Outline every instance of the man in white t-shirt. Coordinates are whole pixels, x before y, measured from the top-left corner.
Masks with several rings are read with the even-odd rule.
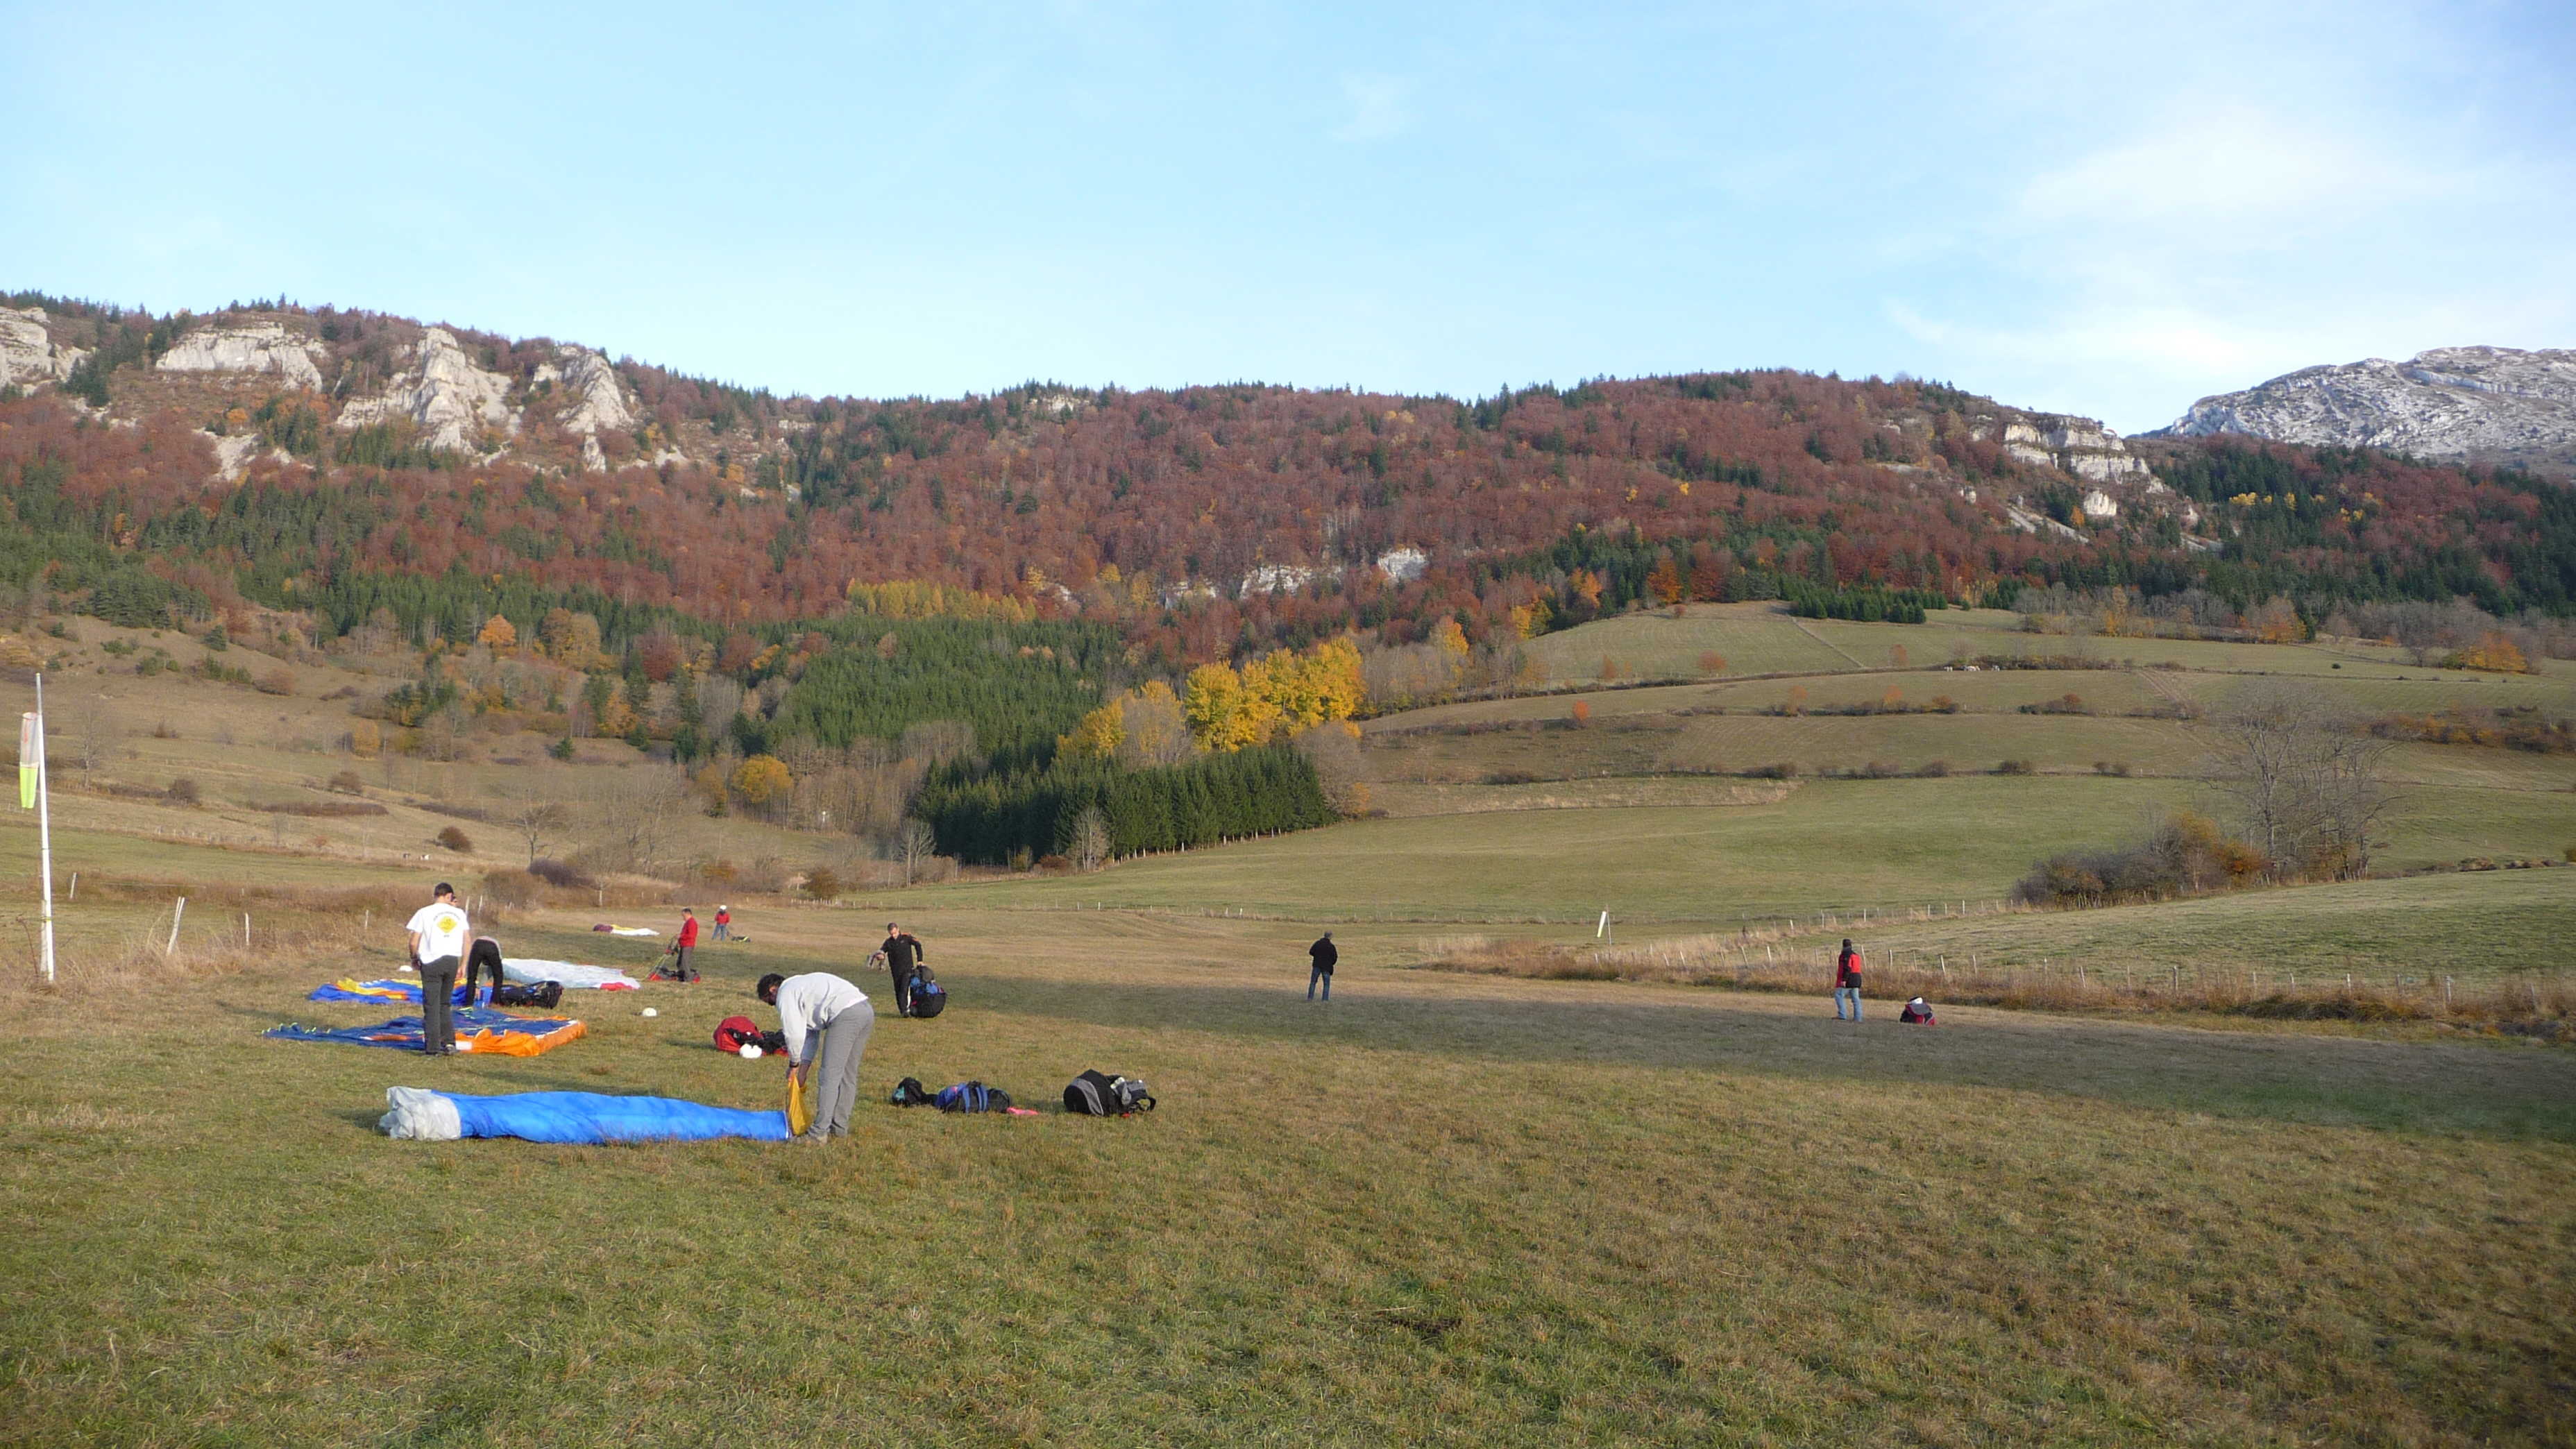
[[[440,882],[435,889],[432,903],[413,914],[407,925],[410,952],[420,974],[423,997],[424,1051],[434,1054],[453,1054],[456,1050],[452,1018],[452,1000],[461,961],[470,940],[470,925],[450,883]]]
[[[860,1062],[876,1017],[867,996],[851,983],[833,974],[816,972],[789,977],[774,973],[764,975],[755,986],[757,999],[778,1008],[791,1075],[804,1066],[814,1108],[812,1121],[800,1140],[819,1143],[833,1136],[847,1137],[856,1096]]]

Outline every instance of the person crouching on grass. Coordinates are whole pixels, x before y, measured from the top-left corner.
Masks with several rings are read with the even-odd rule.
[[[456,1050],[452,1016],[452,1000],[460,965],[470,938],[470,923],[450,884],[441,881],[434,890],[432,903],[416,912],[407,923],[409,950],[420,974],[423,999],[423,1051],[432,1054],[453,1054]]]
[[[763,976],[755,986],[758,1000],[778,1008],[790,1075],[809,1067],[805,1081],[813,1102],[813,1118],[799,1140],[814,1143],[849,1134],[851,1113],[855,1103],[860,1063],[876,1018],[866,994],[836,975],[816,972],[787,977],[774,972]]]
[[[1856,1023],[1862,1020],[1862,958],[1849,938],[1844,938],[1837,960],[1834,995],[1838,1020],[1847,1019]]]

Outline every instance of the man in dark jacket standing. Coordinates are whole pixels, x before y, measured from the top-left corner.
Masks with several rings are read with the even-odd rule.
[[[1838,1019],[1847,1019],[1856,1023],[1862,1019],[1861,987],[1863,961],[1851,940],[1846,938],[1842,943],[1837,962],[1834,994]]]
[[[911,986],[917,968],[926,957],[926,951],[918,938],[900,929],[896,923],[888,922],[888,934],[879,949],[891,974],[894,996],[899,1016],[909,1016],[911,1012]]]
[[[1307,997],[1309,1001],[1316,1000],[1316,988],[1320,982],[1323,999],[1329,1003],[1332,980],[1339,954],[1328,930],[1309,949],[1311,968]]]

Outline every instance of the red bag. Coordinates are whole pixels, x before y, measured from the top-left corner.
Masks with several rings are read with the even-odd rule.
[[[721,1022],[714,1031],[714,1044],[718,1050],[737,1054],[744,1044],[761,1045],[762,1032],[755,1022],[747,1017],[731,1016]]]

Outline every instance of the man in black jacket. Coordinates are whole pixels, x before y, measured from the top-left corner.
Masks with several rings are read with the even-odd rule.
[[[926,954],[923,944],[914,936],[900,929],[896,923],[888,922],[888,935],[877,951],[885,960],[892,978],[893,992],[899,1016],[909,1016],[911,1012],[911,988],[915,974]]]
[[[1332,979],[1339,954],[1328,930],[1308,949],[1312,964],[1306,998],[1311,1001],[1316,998],[1317,984],[1321,984],[1323,1001],[1329,1002]]]

